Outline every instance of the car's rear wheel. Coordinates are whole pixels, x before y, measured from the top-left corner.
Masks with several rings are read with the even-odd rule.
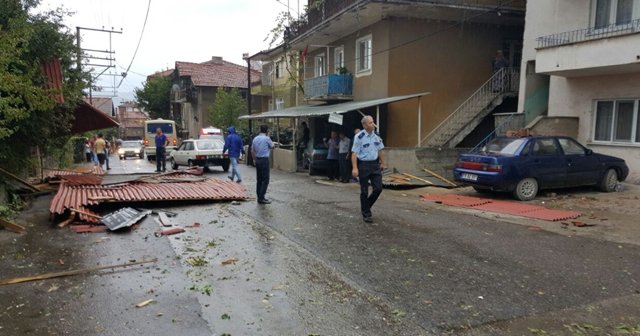
[[[193,162],[192,160],[188,160],[187,164],[189,168],[195,167],[194,166]]]
[[[618,174],[616,170],[612,168],[606,171],[599,185],[599,189],[604,192],[611,192],[615,190],[616,186],[618,183]]]
[[[222,167],[224,172],[228,172],[230,164],[230,162],[229,161],[225,161],[222,163]]]
[[[170,160],[172,169],[176,170],[177,168],[178,170],[178,163],[177,165],[174,158],[171,158]]]
[[[515,198],[521,201],[526,201],[533,200],[536,196],[538,192],[538,183],[536,179],[532,178],[524,178],[518,182],[514,191],[513,190],[513,194]]]

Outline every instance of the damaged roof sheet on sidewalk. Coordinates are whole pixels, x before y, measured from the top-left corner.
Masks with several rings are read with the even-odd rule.
[[[238,200],[248,198],[246,189],[243,185],[226,180],[206,178],[183,172],[144,177],[134,181],[114,184],[101,184],[102,180],[76,177],[64,177],[58,191],[51,203],[50,210],[51,214],[62,214],[68,209],[83,209],[90,206],[94,206],[104,202],[115,203],[165,201],[208,200]],[[86,182],[85,184],[78,183],[79,181]]]

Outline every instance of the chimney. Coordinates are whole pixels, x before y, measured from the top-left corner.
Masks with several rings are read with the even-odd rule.
[[[223,64],[223,58],[219,56],[212,56],[211,63],[214,64]]]

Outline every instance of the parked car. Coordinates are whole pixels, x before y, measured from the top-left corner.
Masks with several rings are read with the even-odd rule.
[[[178,169],[179,166],[201,166],[207,168],[210,166],[221,166],[225,172],[229,170],[230,160],[227,154],[223,154],[224,142],[214,139],[200,139],[196,140],[192,139],[188,139],[183,141],[179,147],[171,153],[169,159],[173,169]]]
[[[327,159],[328,149],[321,143],[314,145],[314,148],[310,152],[308,151],[303,152],[303,169],[309,169],[309,175],[318,175],[322,172],[328,171],[329,163]]]
[[[138,157],[142,159],[144,158],[144,147],[143,143],[139,140],[135,140],[131,141],[122,141],[118,150],[118,156],[122,161],[128,157]]]
[[[471,185],[478,192],[495,191],[512,192],[516,199],[524,201],[535,199],[538,190],[582,186],[596,186],[604,192],[614,191],[619,181],[626,180],[629,170],[624,160],[616,157],[594,153],[591,149],[586,148],[572,138],[563,136],[531,136],[521,138],[499,137],[492,140],[479,152],[459,155],[453,171],[455,180]]]

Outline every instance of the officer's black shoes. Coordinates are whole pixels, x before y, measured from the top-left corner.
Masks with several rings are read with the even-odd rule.
[[[363,221],[367,223],[373,223],[373,221],[372,217],[363,217]]]
[[[258,200],[258,203],[261,204],[269,204],[273,203],[271,201],[267,199],[262,199],[264,200]]]

